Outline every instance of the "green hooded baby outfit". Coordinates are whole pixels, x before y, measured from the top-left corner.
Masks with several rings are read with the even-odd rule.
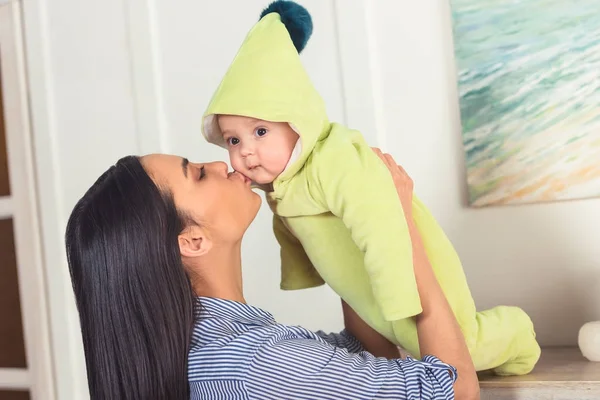
[[[273,229],[281,250],[281,289],[288,290],[315,287],[325,282],[351,306],[364,321],[392,342],[401,346],[415,356],[420,356],[414,316],[422,311],[414,274],[411,241],[403,210],[389,171],[358,132],[328,119],[324,102],[312,84],[300,60],[299,54],[312,32],[311,17],[304,8],[290,1],[279,0],[267,7],[259,21],[250,31],[217,89],[203,117],[202,132],[209,142],[226,147],[216,119],[219,114],[239,115],[268,121],[288,123],[300,137],[286,169],[276,178],[266,196],[274,215]],[[503,306],[480,312],[476,310],[460,260],[449,240],[426,207],[413,196],[413,218],[422,237],[429,260],[462,330],[477,370],[493,369],[500,375],[517,375],[529,373],[541,355],[530,318],[520,308]]]

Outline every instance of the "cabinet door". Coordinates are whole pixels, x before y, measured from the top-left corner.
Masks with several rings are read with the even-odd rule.
[[[25,82],[25,73],[20,21],[21,13],[19,2],[14,1],[0,5],[0,400],[35,399],[54,399],[48,325],[46,311],[46,296],[42,266],[33,174],[32,152]]]

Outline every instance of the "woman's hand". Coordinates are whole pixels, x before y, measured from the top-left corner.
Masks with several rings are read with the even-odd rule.
[[[459,377],[454,387],[456,399],[473,400],[480,398],[477,376],[464,337],[451,308],[436,277],[427,255],[420,233],[412,217],[412,194],[413,184],[411,179],[402,168],[398,166],[389,154],[383,154],[380,150],[375,148],[375,153],[382,159],[392,176],[404,211],[412,244],[415,277],[423,311],[415,319],[420,350],[422,355],[428,354],[434,355],[457,368]]]
[[[392,177],[397,192],[405,213],[412,214],[412,201],[414,184],[411,178],[401,166],[397,165],[391,155],[382,153],[379,148],[372,148],[372,149],[380,159],[384,162]]]

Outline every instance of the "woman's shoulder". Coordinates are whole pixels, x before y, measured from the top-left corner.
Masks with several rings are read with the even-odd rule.
[[[204,302],[203,309],[198,315],[194,326],[188,359],[188,374],[191,381],[198,379],[230,378],[243,376],[258,353],[262,353],[282,342],[298,339],[313,339],[318,340],[318,336],[308,330],[301,327],[278,324],[270,314],[258,308],[237,303],[217,302]]]

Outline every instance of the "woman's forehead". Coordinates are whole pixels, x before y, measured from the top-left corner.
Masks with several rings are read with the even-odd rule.
[[[163,184],[167,182],[179,181],[187,178],[187,173],[189,162],[187,159],[179,156],[163,154],[151,154],[141,158],[142,165],[147,172],[155,181],[159,181]]]
[[[143,156],[141,159],[142,164],[154,167],[156,166],[167,167],[167,166],[174,167],[181,164],[184,158],[176,155],[156,153],[157,154],[151,154]]]

